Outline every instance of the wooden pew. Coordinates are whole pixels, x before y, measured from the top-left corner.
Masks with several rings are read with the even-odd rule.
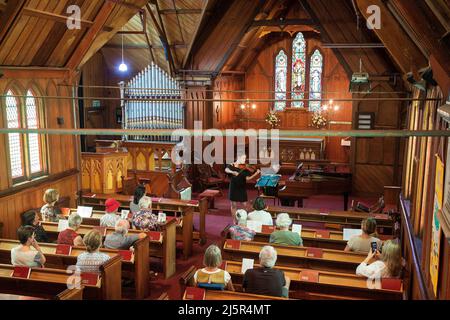
[[[372,214],[349,211],[333,211],[314,209],[287,207],[269,206],[267,211],[271,213],[274,219],[275,219],[278,213],[288,213],[294,223],[304,224],[306,227],[308,222],[315,227],[326,227],[326,225],[333,225],[341,230],[344,228],[361,228],[361,224],[362,220],[372,216],[377,221],[378,234],[392,235],[393,229],[393,223],[388,214]]]
[[[188,260],[188,257],[192,255],[193,237],[193,214],[192,208],[185,207],[180,209],[181,211],[172,211],[176,216],[176,212],[181,212],[181,217],[177,217],[176,221],[176,240],[182,242],[183,248],[183,258]],[[83,225],[100,226],[100,220],[106,212],[97,210],[92,212],[92,216],[89,218],[83,218]],[[70,209],[70,212],[66,216],[71,213],[76,211],[76,209]]]
[[[67,289],[68,283],[71,283],[72,275],[65,270],[46,268],[33,268],[29,279],[13,278],[11,275],[15,267],[11,265],[0,264],[0,286],[2,293],[21,294],[25,293],[29,295],[50,299]],[[100,282],[96,285],[84,285],[83,298],[97,300],[117,300],[121,299],[121,257],[115,256],[100,266]]]
[[[129,261],[122,260],[122,274],[131,273],[135,283],[136,299],[145,299],[149,294],[149,240],[147,236],[145,239],[140,239],[133,245],[134,249],[131,260]],[[39,243],[40,247],[46,257],[46,262],[45,266],[49,268],[62,269],[67,269],[68,266],[76,264],[78,255],[86,251],[84,247],[72,247],[71,253],[70,255],[56,254],[56,244]],[[11,249],[19,245],[19,241],[0,239],[0,263],[6,264],[10,263],[10,255]],[[119,250],[116,250],[101,248],[100,252],[107,254],[111,257],[119,256]]]
[[[225,291],[213,290],[206,290],[205,296],[205,300],[290,300],[286,298],[258,295],[240,292],[236,292],[224,290]],[[182,274],[179,280],[181,299],[183,300],[185,295],[184,295],[186,288],[194,285],[193,277],[197,269],[193,265],[189,269]]]
[[[354,274],[358,265],[367,257],[367,254],[363,254],[351,252],[346,252],[339,250],[323,249],[319,248],[287,246],[271,244],[277,250],[277,264],[281,266],[296,267],[335,272],[341,272]],[[234,241],[227,239],[223,246],[222,252],[224,260],[242,261],[243,258],[250,258],[258,262],[260,250],[268,243],[249,241],[239,241],[240,247],[234,249],[230,247]],[[314,253],[319,254],[314,257]]]
[[[329,232],[329,238],[323,237],[323,234],[317,229],[302,228],[301,237],[303,241],[303,246],[308,247],[313,247],[327,249],[340,250],[344,250],[347,244],[347,240],[343,240],[343,232],[330,230],[325,230]],[[266,233],[263,232],[255,234],[254,241],[258,242],[262,242],[269,243],[270,235],[272,233]],[[222,232],[222,237],[226,239],[231,239],[229,229],[232,225],[228,225]],[[381,239],[384,240],[392,239],[392,236],[380,236]]]
[[[389,290],[381,288],[381,282],[378,283],[378,288],[369,289],[367,278],[351,274],[322,271],[318,271],[302,268],[293,268],[278,266],[274,268],[282,270],[290,279],[289,297],[299,299],[367,299],[390,300],[401,300],[403,297],[403,287],[399,290]],[[241,273],[242,263],[233,261],[226,261],[224,269],[229,272],[232,277],[233,285],[241,288],[243,280],[243,274]],[[317,272],[317,281],[311,280],[307,275],[311,273]],[[255,264],[255,268],[260,266]]]
[[[75,288],[71,289],[67,289],[53,297],[52,300],[83,300],[83,294],[84,286],[81,286],[79,289]],[[22,301],[27,300],[46,300],[43,298],[36,297],[21,295],[0,293],[0,300],[18,300]]]
[[[161,258],[163,263],[163,271],[166,279],[172,276],[176,271],[176,224],[175,220],[170,220],[165,224],[160,226],[162,235],[162,242],[153,240],[149,240],[149,256],[152,257]],[[49,241],[56,241],[59,233],[58,230],[58,224],[51,222],[40,222],[49,237]],[[96,226],[86,225],[81,225],[77,231],[82,237]],[[114,232],[114,228],[107,228],[106,234],[110,234]],[[138,234],[142,232],[135,230],[129,230],[129,234]]]
[[[208,202],[206,198],[198,200],[190,200],[192,201],[166,198],[157,198],[158,201],[152,201],[152,209],[156,211],[161,210],[167,212],[173,211],[182,212],[184,207],[193,208],[195,214],[199,214],[199,231],[193,231],[193,240],[198,241],[202,245],[206,243],[206,215],[208,211]],[[117,194],[110,195],[102,194],[83,194],[81,197],[81,204],[87,206],[91,206],[95,209],[100,210],[104,210],[105,206],[105,201],[109,198],[113,198],[120,202],[123,209],[129,209],[129,203],[133,200],[133,196]]]

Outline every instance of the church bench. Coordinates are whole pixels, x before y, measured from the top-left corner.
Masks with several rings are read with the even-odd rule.
[[[32,268],[29,279],[15,278],[11,276],[15,266],[4,264],[0,264],[0,286],[2,293],[21,294],[26,294],[50,299],[66,290],[68,284],[73,283],[74,275],[69,273],[65,270],[46,268]],[[98,283],[95,285],[84,284],[83,298],[89,300],[120,300],[122,295],[121,286],[121,257],[115,256],[100,266],[100,275]]]
[[[199,231],[193,231],[193,240],[197,241],[201,244],[206,243],[206,215],[208,212],[208,202],[206,198],[198,200],[186,200],[167,198],[152,198],[152,210],[157,211],[161,210],[167,212],[182,212],[184,208],[192,208],[194,213],[199,215]],[[129,205],[133,200],[133,196],[117,194],[110,195],[102,194],[83,194],[81,197],[81,201],[82,205],[95,207],[93,209],[104,210],[105,206],[105,201],[109,198],[114,198],[121,204],[121,208],[129,210]]]
[[[176,271],[176,223],[174,219],[167,221],[167,223],[160,226],[161,227],[162,241],[153,240],[149,239],[149,256],[162,259],[163,272],[166,279],[172,276]],[[40,222],[49,237],[50,241],[56,242],[59,233],[58,230],[58,223],[48,222]],[[77,231],[82,237],[97,226],[85,225],[81,225]],[[129,230],[130,235],[134,234],[136,235],[142,232],[141,231],[133,230]],[[106,228],[106,234],[110,234],[114,232],[114,228]]]
[[[188,208],[183,208],[179,210],[181,210],[182,216],[173,220],[176,222],[176,240],[183,243],[183,258],[187,259],[192,253],[193,235],[192,228],[193,230],[192,209]],[[100,220],[105,213],[104,211],[94,210],[90,218],[83,218],[82,225],[100,226]],[[66,218],[70,213],[78,211],[75,209],[70,209],[63,214]],[[134,230],[130,229],[130,231],[138,231]]]
[[[135,284],[136,298],[139,299],[143,299],[149,295],[149,250],[148,237],[138,240],[133,246],[134,250],[132,253],[131,260],[122,260],[122,275],[130,273],[134,280]],[[56,253],[57,244],[39,243],[40,247],[46,258],[45,267],[59,269],[67,269],[67,267],[76,264],[78,255],[86,251],[84,247],[72,247],[70,255]],[[19,245],[19,241],[0,239],[0,263],[10,264],[10,255],[11,249]],[[100,252],[104,253],[112,257],[119,255],[119,250],[100,248]]]
[[[288,207],[269,206],[267,211],[271,213],[274,220],[279,213],[288,213],[294,223],[304,224],[309,223],[315,227],[324,227],[328,224],[332,224],[341,230],[344,228],[361,228],[361,224],[362,220],[371,217],[375,219],[377,223],[377,229],[379,234],[392,235],[393,231],[393,221],[388,214],[372,214],[350,211],[334,211],[315,209]]]
[[[382,288],[382,281],[375,284],[370,282],[371,287],[369,287],[367,279],[363,277],[352,274],[323,271],[319,271],[302,268],[296,268],[280,266],[277,265],[273,268],[282,270],[290,279],[289,297],[297,299],[315,299],[320,296],[329,299],[367,299],[390,300],[401,300],[403,297],[403,283],[400,290],[391,290]],[[224,269],[229,272],[232,278],[233,285],[241,287],[243,279],[243,274],[241,273],[242,263],[233,261],[225,261],[224,265]],[[316,273],[318,278],[315,279]]]
[[[303,241],[303,245],[306,247],[313,247],[327,249],[340,250],[344,250],[347,244],[347,240],[343,240],[343,232],[330,230],[324,230],[329,232],[329,237],[327,237],[327,234],[323,234],[320,230],[316,229],[302,228],[301,237]],[[270,236],[271,232],[257,232],[253,240],[257,242],[262,242],[269,243]],[[227,239],[231,239],[231,235],[229,231],[230,224],[222,232],[222,237]],[[393,237],[387,236],[381,236],[382,240],[390,239]]]
[[[363,254],[338,250],[305,247],[289,246],[270,244],[277,250],[277,264],[282,266],[295,267],[327,271],[349,273],[354,274],[357,267],[367,256],[367,254]],[[222,251],[224,260],[242,261],[243,258],[250,258],[258,262],[260,250],[269,243],[250,241],[236,241],[228,239],[224,243]]]
[[[84,286],[81,286],[79,289],[75,288],[71,289],[67,289],[51,298],[53,300],[83,300],[83,294]],[[15,300],[19,301],[30,300],[45,300],[44,298],[40,297],[21,295],[0,293],[0,300],[10,300],[8,301]],[[0,291],[1,293],[1,288]]]
[[[275,297],[264,295],[260,295],[241,292],[234,291],[220,290],[205,290],[205,296],[204,300],[233,300],[237,301],[242,300],[290,300],[286,298]],[[182,300],[188,300],[187,298]]]

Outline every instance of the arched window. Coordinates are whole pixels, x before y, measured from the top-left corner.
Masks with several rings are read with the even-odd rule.
[[[32,175],[39,172],[42,170],[41,147],[40,139],[38,134],[28,134],[28,147],[30,162],[30,171]],[[28,129],[39,129],[39,117],[38,110],[34,96],[32,91],[28,89],[27,93],[26,104],[26,124]]]
[[[291,97],[293,99],[304,99],[304,95],[306,84],[306,42],[303,35],[300,31],[296,36],[293,42],[292,47],[292,75],[291,88],[292,92]],[[304,107],[304,101],[293,101],[290,106],[298,108],[300,107]]]
[[[28,134],[16,133],[8,133],[8,139],[9,153],[10,175],[13,184],[31,180],[46,173],[45,153],[43,152],[45,145],[45,137],[35,133]],[[19,99],[16,92],[12,90],[8,90],[6,94],[5,105],[6,103],[6,126],[10,129],[24,128],[33,129],[37,129],[41,127],[41,116],[39,105],[32,90],[26,92],[27,97]]]
[[[323,56],[317,48],[312,55],[310,61],[310,87],[309,92],[310,90],[309,99],[322,99],[322,88],[323,66]],[[320,109],[321,103],[320,101],[309,101],[309,111],[316,111]]]
[[[280,50],[275,60],[275,100],[284,100],[275,102],[275,110],[282,110],[287,106],[285,101],[286,97],[287,85],[287,56],[283,50]]]
[[[11,175],[13,179],[16,179],[24,176],[23,158],[22,145],[22,136],[18,133],[9,133],[8,136],[9,153],[10,167]],[[15,96],[15,94],[13,91],[9,90],[6,95],[6,111],[7,129],[21,128],[20,114],[20,110],[18,100]]]

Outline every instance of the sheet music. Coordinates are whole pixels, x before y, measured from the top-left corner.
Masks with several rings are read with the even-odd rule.
[[[344,228],[343,231],[343,240],[347,241],[351,238],[355,236],[358,236],[362,234],[362,230],[360,229],[350,229]]]
[[[77,212],[80,217],[85,218],[90,218],[92,215],[93,208],[91,207],[82,206],[78,206],[77,208]]]
[[[130,210],[121,210],[121,219],[128,219],[128,216],[130,212]]]
[[[298,234],[301,236],[302,229],[302,225],[298,224],[293,224],[292,227],[292,232],[300,233]]]
[[[258,221],[247,220],[247,227],[256,232],[261,233],[262,231],[262,222]]]
[[[60,232],[65,230],[69,227],[68,223],[68,220],[64,219],[60,219],[58,222],[58,230],[57,228],[58,232]]]
[[[252,259],[243,258],[242,263],[241,273],[244,274],[249,269],[253,269],[254,265],[254,260]]]

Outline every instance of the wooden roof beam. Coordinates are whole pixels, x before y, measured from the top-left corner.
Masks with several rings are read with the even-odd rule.
[[[179,9],[173,8],[175,9],[166,9],[160,10],[160,14],[166,15],[167,14],[201,14],[203,13],[203,9]]]
[[[392,57],[396,63],[405,74],[411,71],[416,73],[418,69],[428,66],[428,62],[426,58],[411,38],[407,35],[398,22],[388,9],[383,0],[356,0],[357,6],[366,20],[371,16],[367,12],[367,8],[372,5],[376,5],[381,9],[382,25],[380,29],[375,29],[373,30],[378,37],[384,44]]]
[[[88,31],[74,52],[66,65],[66,67],[73,70],[78,67],[94,40],[101,31],[115,7],[115,3],[108,1],[103,4],[92,26]]]
[[[311,19],[271,19],[269,20],[259,20],[255,21],[251,24],[250,28],[266,26],[281,26],[300,25],[305,25],[317,27],[317,24],[315,20]]]
[[[0,16],[0,45],[4,39],[13,25],[18,19],[18,16],[27,1],[28,0],[19,0],[15,1],[8,1],[5,7]]]

